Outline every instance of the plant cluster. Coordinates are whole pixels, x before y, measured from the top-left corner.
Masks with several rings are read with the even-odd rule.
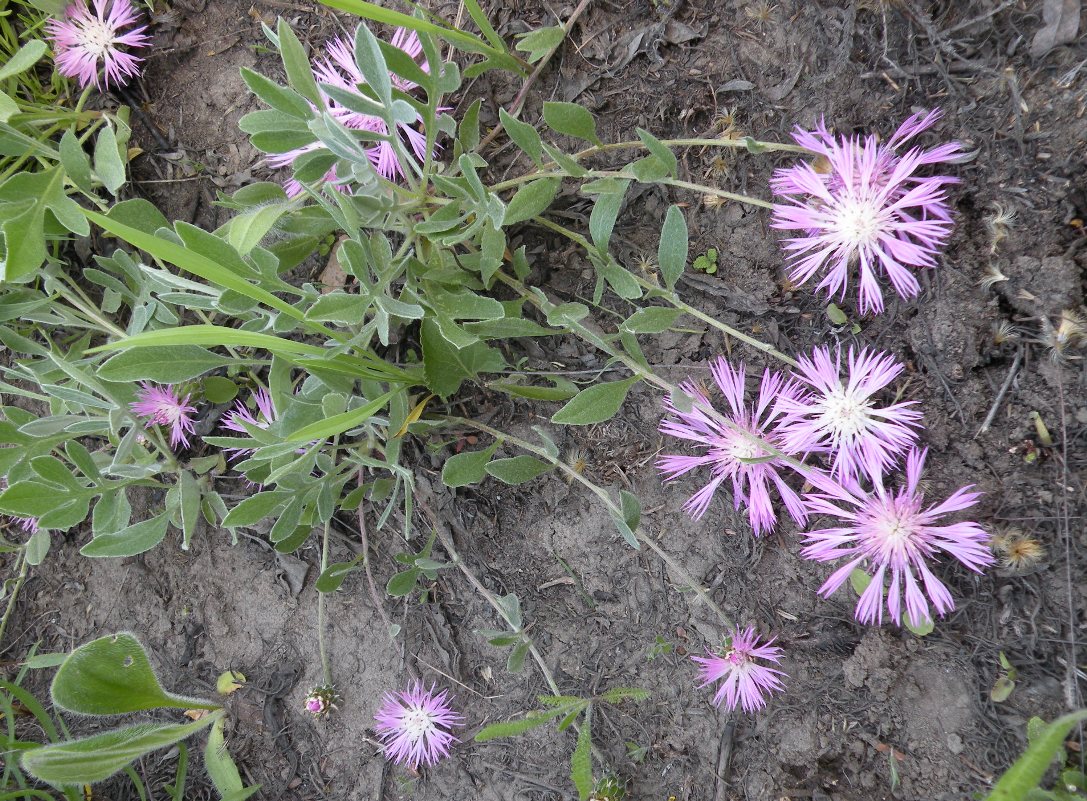
[[[539,712],[479,731],[476,741],[522,733],[551,720],[579,729],[570,772],[580,797],[620,795],[618,779],[593,780],[592,704],[644,700],[643,691],[620,687],[591,700],[561,693],[529,634],[516,595],[494,596],[477,580],[428,510],[406,455],[413,439],[438,447],[470,430],[494,440],[481,450],[459,450],[445,461],[441,480],[451,490],[492,478],[516,486],[557,471],[599,497],[627,544],[648,548],[679,572],[683,566],[640,528],[641,506],[635,494],[597,485],[566,458],[543,426],[525,437],[442,411],[467,381],[517,400],[564,404],[549,418],[554,426],[588,426],[614,417],[634,385],[645,383],[663,396],[662,433],[690,444],[697,452],[664,455],[657,465],[667,483],[704,470],[709,480],[684,506],[695,520],[704,517],[719,489],[729,493],[757,537],[774,529],[782,508],[803,531],[803,558],[838,564],[818,592],[829,596],[848,580],[858,590],[857,620],[880,625],[884,615],[923,634],[955,601],[933,567],[947,556],[978,574],[994,562],[987,531],[976,522],[950,519],[975,506],[980,495],[967,485],[934,504],[925,498],[922,412],[914,401],[887,398],[904,367],[890,353],[824,345],[794,358],[690,306],[676,289],[688,261],[688,231],[680,204],[667,208],[653,272],[628,269],[609,247],[628,191],[636,181],[771,210],[772,227],[796,234],[783,242],[791,277],[842,299],[855,281],[860,313],[882,313],[887,288],[907,302],[921,295],[917,272],[934,268],[954,225],[946,190],[957,180],[928,171],[966,158],[958,142],[924,148],[913,143],[939,120],[938,110],[909,117],[887,141],[797,129],[793,145],[732,138],[662,140],[641,129],[631,141],[604,144],[591,113],[574,103],[545,102],[538,127],[519,119],[523,95],[500,114],[500,127],[529,169],[513,178],[490,182],[485,147],[500,131],[482,134],[478,99],[454,119],[448,96],[488,69],[508,70],[530,82],[562,42],[571,23],[531,33],[511,52],[474,0],[464,0],[478,36],[421,13],[410,16],[358,0],[324,0],[325,4],[396,28],[388,42],[361,23],[351,39],[333,39],[312,59],[284,20],[264,32],[282,59],[285,84],[243,68],[244,83],[267,105],[240,122],[269,167],[291,171],[280,183],[256,182],[218,200],[235,214],[216,231],[168,220],[147,200],[122,199],[129,134],[125,112],[83,112],[89,94],[135,76],[149,34],[131,0],[94,0],[93,8],[78,3],[45,24],[57,71],[84,87],[77,104],[49,106],[30,89],[46,45],[31,38],[0,71],[0,133],[34,145],[20,158],[0,163],[0,222],[3,238],[0,339],[7,351],[0,389],[46,411],[36,414],[10,401],[0,408],[0,511],[15,520],[3,547],[15,555],[19,580],[46,558],[56,532],[90,532],[79,552],[90,558],[133,556],[155,548],[172,533],[184,550],[205,526],[235,531],[269,520],[268,536],[277,552],[294,552],[315,535],[320,541],[319,605],[361,567],[382,610],[368,560],[367,519],[391,538],[389,521],[402,509],[403,541],[411,543],[417,507],[430,517],[431,537],[417,553],[404,553],[386,591],[395,597],[417,593],[419,579],[456,566],[510,628],[482,633],[493,645],[510,648],[508,668],[520,672],[530,655],[552,687]],[[785,688],[784,649],[749,625],[737,626],[692,579],[690,584],[732,634],[694,662],[716,705],[754,713]],[[374,726],[387,758],[415,769],[449,756],[466,721],[447,690],[419,682],[383,697]],[[714,359],[708,368],[725,407],[699,381],[672,384],[651,366],[638,339],[673,329],[687,315],[785,365],[750,381],[757,368],[741,359]],[[690,146],[804,156],[773,175],[771,202],[681,180],[675,150]],[[597,276],[591,303],[557,302],[532,281],[532,263],[510,232],[529,223],[579,246]],[[510,358],[510,339],[573,336],[597,350],[622,377],[579,386],[557,374],[544,379]],[[329,563],[329,527],[339,514],[357,514],[365,551],[352,562]],[[564,184],[575,184],[593,203],[585,232],[562,226],[546,214]],[[319,251],[336,260],[348,282],[332,288],[288,279],[288,272]],[[304,710],[321,719],[346,701],[333,685],[321,627],[318,635],[325,681],[306,696]],[[25,753],[26,771],[61,788],[102,778],[129,764],[133,750],[107,773],[51,773],[33,768],[54,745]],[[616,327],[592,321],[607,292],[635,306]],[[100,231],[92,261],[79,265],[66,241],[91,234]],[[211,722],[221,745],[221,710],[170,733],[170,744]],[[165,501],[152,516],[134,520],[133,498],[157,495]],[[597,167],[606,155],[637,154],[619,167]],[[715,249],[693,268],[716,272]],[[436,537],[450,562],[433,558]]]

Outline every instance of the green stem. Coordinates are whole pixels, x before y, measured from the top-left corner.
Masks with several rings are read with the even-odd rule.
[[[633,276],[643,288],[657,293],[676,308],[751,346],[778,359],[792,367],[797,367],[799,362],[770,345],[759,340],[700,311],[681,300],[675,290],[667,291],[655,284],[637,276]],[[531,218],[537,224],[562,235],[584,248],[590,250],[594,248],[585,237],[572,230],[541,216]]]
[[[545,449],[532,443],[474,420],[455,417],[446,417],[448,421],[487,433],[499,440],[505,441],[542,459],[551,464],[562,472],[570,479],[579,483],[598,497],[612,515],[623,517],[622,509],[612,498],[607,490],[591,481],[582,474]],[[700,600],[716,614],[726,628],[734,628],[732,620],[710,597],[707,591],[669,554],[639,527],[634,533],[639,542],[643,543],[656,554],[693,590]]]
[[[318,630],[318,643],[323,679],[323,684],[327,687],[333,686],[331,666],[326,641],[326,593],[318,592],[317,626]],[[321,575],[323,575],[328,565],[330,529],[331,519],[325,521],[322,538],[321,557]]]
[[[2,643],[5,632],[19,593],[28,573],[29,565],[26,555],[26,547],[20,549],[18,574],[15,584],[10,593],[8,603],[0,621],[0,643]]]

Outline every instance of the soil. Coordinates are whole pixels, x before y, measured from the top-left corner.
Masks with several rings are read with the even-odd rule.
[[[1082,674],[1070,658],[1070,642],[1085,640],[1087,371],[1081,358],[1053,361],[1039,339],[1043,320],[1082,307],[1085,270],[1087,45],[1082,39],[1033,57],[1028,45],[1042,24],[1039,3],[885,1],[659,2],[593,2],[532,94],[522,119],[535,120],[544,99],[577,100],[597,115],[603,140],[630,139],[637,125],[664,137],[715,136],[726,130],[782,142],[791,128],[825,120],[838,131],[878,131],[884,136],[914,110],[939,106],[945,113],[931,139],[960,139],[977,157],[955,170],[956,235],[917,302],[892,302],[885,316],[862,319],[851,302],[839,304],[860,330],[831,323],[824,298],[787,285],[777,238],[764,211],[732,204],[716,209],[654,187],[631,197],[615,238],[629,263],[652,254],[665,207],[686,200],[692,256],[717,248],[720,268],[715,276],[688,274],[681,286],[689,302],[792,353],[825,342],[872,344],[908,362],[905,395],[923,404],[932,498],[972,482],[985,492],[978,519],[996,533],[1015,527],[1044,543],[1048,556],[1031,570],[996,569],[981,577],[944,565],[958,608],[928,636],[857,625],[848,587],[826,601],[813,593],[830,571],[798,557],[799,539],[791,525],[759,540],[723,498],[696,524],[680,510],[695,481],[664,489],[652,464],[661,449],[659,396],[636,388],[616,420],[590,429],[549,429],[550,407],[474,392],[467,410],[517,434],[541,424],[600,481],[630,488],[642,499],[646,529],[740,622],[780,636],[789,689],[754,718],[715,710],[688,657],[720,641],[722,626],[652,553],[627,548],[595,498],[553,476],[514,488],[489,480],[475,489],[444,490],[436,476],[448,454],[413,444],[420,485],[433,487],[433,510],[481,581],[495,594],[517,592],[537,644],[564,694],[590,695],[615,686],[641,686],[651,699],[597,710],[595,742],[639,801],[761,799],[965,799],[985,790],[1025,746],[1025,721],[1082,706]],[[332,670],[344,698],[337,713],[317,722],[302,711],[302,698],[322,678],[317,651],[316,545],[280,556],[260,536],[208,530],[186,552],[170,542],[138,559],[91,561],[77,555],[82,533],[61,540],[26,585],[5,653],[17,658],[39,639],[45,652],[68,649],[105,632],[131,630],[147,643],[164,684],[177,692],[198,694],[226,668],[244,672],[250,683],[233,698],[230,748],[248,781],[262,784],[261,799],[572,799],[568,762],[576,735],[543,728],[523,738],[471,744],[478,727],[534,708],[548,690],[531,660],[519,676],[505,672],[505,654],[474,632],[502,627],[493,612],[456,570],[441,571],[422,600],[382,598],[386,614],[402,629],[393,645],[359,570],[327,604]],[[180,0],[156,17],[157,50],[147,64],[134,187],[169,215],[214,228],[229,213],[213,204],[215,194],[269,176],[235,123],[257,105],[238,76],[241,65],[278,76],[278,62],[263,49],[260,24],[282,13],[314,48],[353,22],[305,3]],[[416,775],[384,763],[371,730],[377,697],[414,677],[453,689],[468,718],[456,757]],[[647,357],[674,379],[703,376],[707,359],[726,350],[761,365],[759,355],[695,325],[644,341]],[[535,267],[532,279],[560,299],[592,297],[592,270],[561,242],[528,227],[521,233]],[[764,197],[770,170],[788,159],[690,151],[682,155],[681,176]],[[573,4],[514,0],[491,13],[506,38],[569,17]],[[571,341],[505,345],[544,369],[600,370],[601,359]],[[396,519],[372,534],[374,579],[383,587],[408,547]],[[458,105],[482,96],[486,125],[520,88],[510,79],[469,82]],[[989,699],[1003,653],[1018,672],[1018,686],[1005,703]],[[155,789],[172,776],[173,757],[156,753],[139,766]],[[358,551],[357,521],[348,516],[334,544],[333,561]],[[587,218],[589,206],[571,194],[558,204],[574,225]],[[978,433],[1014,363],[1019,366],[988,430]],[[97,790],[95,798],[135,798],[127,780]],[[1020,340],[997,344],[993,331],[1003,321],[1023,331]],[[517,174],[507,148],[489,154],[497,170]],[[190,797],[213,797],[196,769]],[[1041,442],[1031,412],[1053,432],[1052,448]],[[991,269],[1007,277],[990,288],[978,284]],[[1006,230],[992,222],[1001,211],[1017,215]],[[447,1],[431,8],[452,20],[457,6]]]

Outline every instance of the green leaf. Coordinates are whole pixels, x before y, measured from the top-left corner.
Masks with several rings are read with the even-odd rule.
[[[654,157],[661,162],[666,169],[668,174],[675,178],[678,174],[678,162],[676,157],[670,148],[646,130],[637,127],[636,132],[639,138]]]
[[[393,575],[387,583],[386,588],[387,594],[393,597],[403,597],[408,595],[413,592],[418,582],[419,576],[423,573],[420,569],[413,567],[412,568]]]
[[[681,310],[669,307],[647,307],[639,310],[633,314],[623,322],[622,327],[629,331],[639,334],[660,334],[670,329],[682,314]]]
[[[610,419],[619,411],[630,389],[640,379],[633,377],[625,380],[598,384],[581,391],[557,412],[551,419],[553,423],[565,425],[586,425],[598,423]]]
[[[211,376],[204,379],[203,384],[205,398],[212,403],[221,404],[225,404],[230,402],[236,398],[239,392],[239,388],[235,382],[227,378],[219,376]]]
[[[315,585],[318,591],[322,593],[328,593],[335,592],[342,585],[346,578],[358,565],[358,560],[354,560],[350,562],[334,563],[328,566],[321,574],[318,578]]]
[[[601,699],[611,704],[616,704],[624,700],[631,700],[637,702],[642,702],[646,700],[650,697],[650,693],[644,689],[632,687],[615,687],[602,694]]]
[[[0,495],[0,512],[23,517],[40,517],[55,508],[58,502],[58,490],[51,485],[36,481],[20,481],[13,484]]]
[[[393,397],[403,390],[397,389],[386,393],[356,409],[337,414],[299,429],[286,438],[285,442],[308,442],[327,439],[350,430],[360,425],[386,406]]]
[[[1057,719],[1032,738],[1026,750],[1001,777],[987,797],[986,801],[1023,801],[1031,789],[1037,788],[1069,732],[1079,723],[1087,719],[1087,710],[1079,710]]]
[[[935,627],[934,621],[931,617],[917,625],[914,625],[907,616],[904,620],[905,627],[914,634],[919,637],[924,637],[931,633]]]
[[[201,324],[147,331],[90,349],[87,353],[173,345],[213,345],[252,347],[266,350],[274,354],[299,355],[322,357],[329,356],[326,349],[266,334],[244,331],[221,326]]]
[[[246,788],[242,780],[237,766],[227,750],[224,735],[225,719],[221,718],[215,721],[209,733],[204,752],[204,762],[205,768],[222,801],[241,801],[257,792],[260,785]]]
[[[519,40],[515,45],[515,49],[528,54],[526,61],[530,63],[536,63],[561,44],[566,35],[566,31],[562,24],[539,29],[519,36]]]
[[[424,357],[424,373],[428,389],[443,398],[455,394],[464,380],[473,380],[481,373],[501,370],[506,367],[506,361],[499,351],[481,342],[477,342],[462,348],[456,348],[442,335],[437,322],[429,318],[421,323],[421,339]]]
[[[25,547],[26,561],[31,566],[41,565],[48,553],[52,539],[50,532],[43,527],[30,535]],[[71,524],[77,525],[86,515],[85,500],[79,519]]]
[[[520,735],[539,727],[561,714],[564,710],[560,707],[556,709],[529,712],[523,718],[487,725],[477,733],[473,739],[477,742],[485,742],[495,739]]]
[[[155,257],[196,275],[218,286],[235,291],[297,320],[305,318],[303,313],[266,290],[255,285],[222,264],[177,243],[143,232],[86,209],[80,209],[88,219],[132,245]]]
[[[50,691],[53,703],[64,710],[87,715],[113,715],[159,708],[190,709],[196,708],[213,710],[218,708],[215,704],[166,692],[160,685],[142,645],[136,637],[127,632],[105,636],[83,645],[71,652],[54,677]]]
[[[537,166],[542,166],[543,160],[542,140],[534,127],[515,118],[503,109],[499,109],[499,114],[501,123],[510,139],[523,151],[530,157]]]
[[[287,22],[281,18],[277,21],[276,34],[277,42],[289,85],[304,98],[315,104],[319,108],[323,107],[323,100],[313,75],[309,59],[304,48]]]
[[[272,229],[280,218],[291,209],[291,203],[284,202],[265,205],[232,218],[229,222],[226,231],[226,238],[229,244],[242,255],[248,254],[257,246]]]
[[[58,149],[63,167],[68,176],[79,189],[88,194],[93,191],[93,178],[91,168],[91,163],[78,138],[71,129],[63,134]]]
[[[70,653],[62,652],[57,653],[37,654],[25,660],[22,664],[31,669],[42,669],[56,667],[62,664],[68,657]]]
[[[164,514],[139,522],[113,533],[104,533],[96,536],[80,549],[81,555],[92,557],[125,557],[134,556],[154,548],[164,539],[169,523],[169,513]]]
[[[588,141],[597,146],[604,145],[597,135],[595,119],[592,114],[584,108],[574,103],[548,101],[543,103],[543,117],[548,126],[559,133],[568,135]]]
[[[490,382],[486,385],[491,389],[503,392],[516,397],[522,397],[535,400],[552,401],[561,401],[569,399],[577,393],[576,387],[564,379],[561,384],[558,379],[552,379],[556,386],[549,387],[505,382]]]
[[[243,80],[252,92],[266,104],[274,109],[303,120],[308,120],[314,116],[314,112],[309,103],[301,95],[290,89],[279,85],[262,75],[246,67],[242,67],[240,71]]]
[[[590,214],[589,225],[590,234],[595,245],[602,253],[606,251],[619,213],[621,209],[629,182],[623,182],[621,191],[603,194],[599,195]]]
[[[521,455],[516,457],[494,460],[485,466],[486,473],[506,484],[517,485],[525,483],[553,469],[552,465],[528,455]]]
[[[670,290],[674,289],[685,268],[689,249],[688,228],[682,211],[675,205],[671,205],[666,213],[658,248],[658,264],[666,285]]]
[[[848,318],[844,312],[834,303],[830,303],[826,309],[826,314],[829,321],[835,325],[844,325],[848,323]]]
[[[44,41],[37,39],[31,39],[18,50],[0,69],[0,82],[27,70],[41,59],[47,48]]]
[[[260,492],[243,500],[239,504],[229,511],[222,523],[223,528],[232,528],[252,525],[280,510],[292,499],[294,493],[281,490]]]
[[[587,801],[593,789],[593,783],[591,749],[591,711],[587,709],[578,734],[577,743],[571,759],[571,778],[577,790],[580,801]]]
[[[182,548],[187,551],[192,537],[195,532],[200,514],[201,504],[201,492],[196,479],[190,471],[181,469],[177,483],[180,499],[180,507],[183,537]]]
[[[872,581],[872,577],[863,569],[857,567],[850,573],[849,580],[854,592],[859,596],[863,594]]]
[[[195,345],[174,345],[139,348],[127,350],[112,357],[98,368],[98,377],[106,381],[121,382],[149,381],[165,384],[175,384],[195,378],[219,367],[234,364],[234,360]]]
[[[199,720],[186,724],[139,724],[88,737],[45,746],[24,752],[21,758],[22,769],[40,780],[56,786],[73,786],[94,783],[108,778],[147,753],[175,744],[215,722],[225,713],[221,711]]]
[[[465,452],[453,456],[448,459],[443,467],[442,474],[442,482],[447,486],[453,488],[461,487],[481,482],[486,474],[486,466],[497,449],[500,443],[496,442],[485,450]]]
[[[508,656],[506,668],[509,673],[514,674],[520,673],[523,669],[528,654],[530,649],[530,642],[520,642],[513,648]]]
[[[115,196],[120,188],[125,182],[125,165],[120,154],[120,148],[115,131],[111,126],[107,125],[100,129],[95,144],[93,157],[94,171],[107,190]]]
[[[528,183],[521,187],[508,203],[502,225],[507,226],[522,222],[538,215],[548,208],[554,200],[561,184],[561,179],[552,177],[539,179]]]

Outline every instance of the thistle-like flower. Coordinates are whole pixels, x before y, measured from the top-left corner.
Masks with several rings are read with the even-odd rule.
[[[784,691],[784,687],[779,677],[786,677],[785,673],[764,663],[779,664],[783,652],[781,648],[773,645],[774,637],[762,644],[753,627],[742,630],[737,628],[729,639],[718,652],[708,651],[708,657],[692,656],[692,660],[699,664],[703,687],[721,680],[713,700],[714,705],[720,707],[723,703],[731,711],[740,706],[745,713],[753,713],[766,705],[766,696],[771,693]]]
[[[854,263],[859,268],[859,303],[861,312],[882,313],[885,304],[878,276],[885,274],[900,297],[915,298],[921,289],[912,269],[936,267],[936,256],[950,235],[952,225],[945,187],[958,181],[948,176],[923,177],[916,174],[925,165],[961,160],[964,156],[960,143],[952,142],[924,150],[915,146],[901,155],[895,151],[937,121],[941,113],[936,110],[908,117],[886,144],[880,144],[875,136],[859,137],[832,136],[821,121],[814,131],[794,130],[794,141],[819,155],[816,165],[803,162],[775,172],[770,188],[783,199],[774,205],[772,228],[802,232],[784,243],[791,268],[789,277],[796,285],[803,284],[824,267],[827,272],[816,288],[844,298]]]
[[[194,433],[194,423],[192,416],[198,410],[189,404],[191,395],[186,394],[183,399],[172,385],[156,386],[146,382],[141,382],[141,388],[137,392],[137,401],[130,403],[130,410],[139,417],[147,418],[145,427],[149,428],[154,425],[170,426],[170,445],[175,448],[180,444],[188,447],[189,443],[187,435]]]
[[[141,59],[120,48],[146,47],[152,42],[145,33],[147,26],[141,25],[122,31],[142,21],[131,0],[93,0],[93,11],[81,0],[76,0],[63,13],[62,18],[49,20],[46,24],[46,32],[54,47],[56,68],[61,74],[79,81],[80,87],[84,88],[93,83],[96,87],[126,84],[130,78],[138,76]]]
[[[734,368],[720,356],[710,366],[712,377],[728,403],[729,413],[714,413],[706,390],[690,382],[681,383],[680,388],[693,402],[689,410],[681,410],[670,397],[664,400],[665,414],[658,429],[663,433],[693,442],[705,451],[700,455],[663,455],[656,464],[667,482],[703,466],[710,467],[711,481],[685,503],[684,508],[696,521],[704,515],[718,486],[731,479],[735,509],[746,506],[753,531],[756,536],[773,529],[777,515],[770,496],[770,485],[774,484],[791,517],[801,525],[807,520],[803,501],[787,484],[780,472],[785,463],[761,445],[760,441],[790,456],[806,451],[811,443],[799,447],[785,440],[774,428],[780,414],[775,408],[775,401],[787,397],[799,400],[800,390],[796,382],[768,370],[764,372],[755,405],[749,405],[745,398],[745,365]]]
[[[264,388],[259,388],[251,395],[257,408],[255,414],[242,399],[237,400],[233,410],[224,415],[222,424],[223,428],[240,434],[244,436],[250,436],[249,431],[245,428],[245,424],[264,430],[277,420],[278,416],[270,394]],[[224,448],[225,451],[231,454],[231,459],[254,454],[255,448]]]
[[[897,458],[915,444],[922,417],[910,401],[878,406],[875,396],[889,385],[904,367],[887,354],[862,349],[858,352],[849,348],[846,378],[841,377],[841,349],[833,357],[828,347],[822,347],[799,359],[794,376],[812,390],[806,395],[783,394],[777,401],[776,410],[782,416],[778,429],[789,450],[820,450],[830,452],[831,473],[836,479],[859,480],[862,471],[874,477],[881,475],[893,465]]]
[[[904,595],[906,615],[911,625],[918,626],[931,619],[930,604],[941,617],[955,607],[948,588],[932,573],[929,563],[944,552],[960,561],[965,567],[978,573],[995,561],[989,546],[990,535],[975,522],[939,523],[946,515],[975,506],[979,496],[972,485],[962,487],[941,503],[925,506],[919,483],[927,451],[913,449],[906,458],[906,484],[893,494],[876,478],[874,492],[865,494],[857,484],[846,485],[852,497],[847,500],[816,494],[806,496],[810,512],[838,518],[839,526],[807,532],[801,553],[805,558],[828,562],[844,556],[847,560],[825,582],[818,592],[827,598],[847,580],[854,569],[861,568],[872,578],[856,606],[856,618],[863,623],[882,623],[886,576],[890,579],[886,594],[886,607],[892,620],[901,625]]]
[[[451,745],[459,740],[451,734],[451,729],[462,725],[464,718],[450,706],[453,699],[445,689],[435,694],[433,685],[428,691],[419,681],[405,690],[386,694],[381,707],[375,716],[377,733],[382,742],[386,758],[398,764],[406,764],[416,770],[420,764],[434,765],[439,759],[449,756]]]

